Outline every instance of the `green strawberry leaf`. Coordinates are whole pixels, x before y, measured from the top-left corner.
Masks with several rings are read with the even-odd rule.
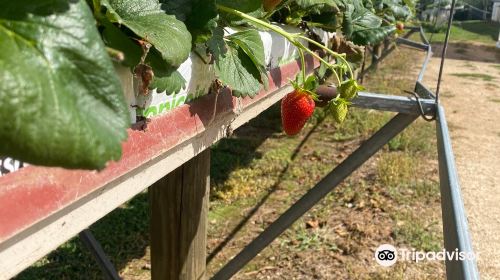
[[[329,66],[322,62],[320,62],[320,66],[317,70],[317,72],[316,74],[319,79],[324,80],[326,77],[327,79],[327,74],[330,69]]]
[[[268,80],[267,71],[265,67],[265,56],[263,43],[260,36],[258,31],[254,30],[246,30],[239,32],[235,33],[228,36],[227,39],[235,44],[240,47],[251,60],[260,73],[260,80],[263,84],[266,89],[268,85]]]
[[[262,77],[260,71],[256,68],[254,63],[243,50],[238,45],[228,44],[226,53],[223,55],[216,58],[215,65],[215,71],[218,78],[223,83],[231,88],[234,96],[245,97],[247,96],[252,97],[256,95],[260,89],[259,79]]]
[[[412,13],[411,9],[414,4],[412,3],[405,3],[404,1],[396,0],[379,0],[379,2],[377,6],[377,10],[381,12],[386,16],[392,16],[396,21],[396,19],[405,20],[411,17]],[[407,2],[411,2],[413,1],[409,1]]]
[[[112,22],[127,27],[139,37],[151,43],[154,47],[161,55],[164,60],[172,67],[177,67],[187,59],[191,50],[191,36],[184,23],[175,18],[175,16],[167,15],[162,9],[158,0],[96,0],[107,9],[106,14],[107,18]]]
[[[295,0],[300,9],[306,10],[311,14],[321,14],[327,12],[331,12],[339,9],[338,7],[343,5],[341,0]]]
[[[388,26],[383,26],[375,28],[369,28],[359,31],[354,32],[352,36],[351,35],[351,39],[355,44],[362,45],[374,45],[379,43],[384,40],[387,36],[396,31],[396,28],[393,24]]]
[[[213,36],[208,40],[206,44],[208,48],[208,49],[216,58],[224,55],[227,51],[227,46],[224,40],[224,31],[222,27],[217,27],[213,32]]]
[[[192,35],[194,44],[200,43],[204,43],[210,39],[213,31],[217,26],[218,13],[215,0],[160,0],[162,7],[167,13],[175,15],[177,19],[183,21]]]
[[[353,4],[347,4],[346,7],[342,24],[344,34],[349,40],[354,32],[359,32],[368,29],[380,27],[382,20],[372,12],[364,7],[356,1],[354,1]],[[356,42],[353,43],[357,44]]]
[[[377,44],[390,34],[395,31],[395,26],[381,26],[383,20],[380,18],[371,11],[365,8],[355,0],[352,4],[347,4],[343,20],[343,30],[347,39],[351,40],[355,45],[362,45]]]
[[[265,56],[263,43],[260,36],[258,31],[254,30],[247,30],[241,31],[227,36],[227,39],[235,43],[242,48],[245,53],[249,56],[256,66],[260,66],[265,67]]]
[[[266,13],[264,10],[262,0],[236,0],[238,1],[230,0],[216,0],[217,4],[240,11],[256,18],[262,18]],[[223,21],[223,22],[230,23],[231,26],[235,26],[239,25],[248,24],[257,28],[262,28],[261,26],[255,25],[251,22],[234,15],[222,11],[220,15]]]
[[[7,156],[38,165],[59,166],[70,168],[102,169],[108,160],[118,160],[121,155],[121,143],[126,137],[126,129],[129,124],[127,107],[124,101],[121,85],[95,25],[95,21],[85,1],[49,0],[34,1],[30,0],[2,1],[0,7],[0,87],[0,137],[0,156]]]
[[[159,92],[166,92],[167,95],[178,93],[181,89],[185,89],[186,80],[184,78],[178,71],[173,71],[170,75],[163,77],[155,77],[152,82],[149,86],[150,89],[156,89],[158,93]]]
[[[145,61],[146,64],[151,66],[155,75],[153,82],[149,86],[150,90],[156,88],[158,92],[166,91],[167,94],[176,93],[185,87],[186,80],[163,59],[160,53],[155,49],[150,49]],[[133,40],[126,35],[122,30],[115,26],[105,19],[100,21],[103,27],[102,36],[106,44],[110,47],[121,51],[125,57],[122,63],[132,69],[139,64],[143,51],[141,47]]]
[[[307,91],[314,92],[319,85],[319,82],[315,74],[312,75],[308,76],[305,81],[304,85],[304,89]]]

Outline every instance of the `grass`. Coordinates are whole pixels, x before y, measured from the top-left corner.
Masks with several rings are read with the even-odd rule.
[[[480,79],[484,81],[491,81],[495,80],[495,77],[487,74],[479,73],[454,73],[450,75],[452,75],[458,77],[476,79]]]
[[[400,247],[413,247],[425,250],[434,250],[442,247],[440,222],[439,195],[436,179],[434,126],[420,119],[392,141],[371,160],[328,195],[243,269],[235,279],[264,279],[268,277],[283,277],[287,279],[403,279],[409,274],[415,279],[429,279],[443,276],[443,265],[439,263],[412,264],[400,263],[390,269],[382,269],[373,262],[373,249],[384,243],[391,243]],[[341,125],[335,123],[331,117],[326,117],[321,110],[317,111],[302,133],[295,137],[286,137],[281,130],[279,103],[235,132],[231,138],[224,139],[212,147],[211,194],[208,241],[208,276],[212,275],[223,264],[314,185],[393,115],[370,110],[352,109],[346,121]],[[147,194],[143,193],[90,227],[124,279],[150,279],[149,261],[148,206]],[[17,279],[101,279],[101,274],[94,262],[78,240],[74,239],[62,246],[17,277]],[[403,89],[411,89],[416,75],[408,70],[419,66],[418,53],[405,49],[399,49],[379,66],[379,71],[368,76],[364,82],[368,90],[386,93],[401,94]]]
[[[450,40],[457,42],[472,41],[486,44],[491,45],[495,45],[499,36],[500,24],[495,22],[479,21],[456,21],[452,26],[450,34]],[[445,36],[445,30],[440,31],[442,32],[436,33],[426,33],[427,37],[430,38],[433,43],[438,42],[444,42]]]
[[[476,69],[476,65],[475,67],[474,65],[467,61],[463,66],[468,68],[475,69]]]
[[[397,225],[395,230],[393,233],[396,240],[403,240],[408,241],[410,246],[420,251],[430,252],[431,251],[436,252],[442,250],[442,244],[440,241],[440,236],[437,235],[438,230],[435,228],[441,226],[437,223],[431,223],[427,224],[420,218],[418,218],[418,213],[398,213],[395,217]]]
[[[377,174],[379,179],[381,183],[389,188],[391,193],[393,189],[396,192],[400,192],[397,188],[401,182],[406,182],[414,178],[413,170],[416,170],[415,162],[409,154],[405,153],[385,153],[380,156],[377,166]]]

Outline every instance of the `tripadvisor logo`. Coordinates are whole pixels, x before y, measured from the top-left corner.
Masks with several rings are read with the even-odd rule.
[[[395,264],[397,260],[397,252],[395,247],[389,244],[384,244],[380,246],[379,246],[375,252],[375,259],[379,265],[387,267],[391,266]]]
[[[378,247],[375,252],[374,256],[377,263],[382,266],[388,267],[394,265],[398,259],[398,257],[400,261],[420,262],[425,261],[443,261],[447,260],[452,261],[457,261],[470,260],[474,261],[477,259],[478,255],[471,251],[470,252],[460,251],[456,249],[452,251],[447,251],[444,249],[440,251],[436,252],[427,252],[412,250],[401,248],[398,250],[393,246],[389,244],[383,244]]]

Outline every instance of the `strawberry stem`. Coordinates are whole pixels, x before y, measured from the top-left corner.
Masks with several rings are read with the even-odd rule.
[[[321,48],[326,51],[330,54],[336,58],[340,59],[343,63],[347,65],[351,79],[354,79],[354,75],[351,67],[347,60],[345,59],[344,55],[338,54],[340,53],[335,52],[321,44],[307,37],[300,35],[299,34],[298,38],[303,39]]]
[[[299,55],[301,60],[301,64],[302,80],[302,85],[304,85],[306,80],[306,69],[304,53],[302,49],[300,48],[298,48]]]
[[[300,45],[301,49],[302,48],[311,55],[323,63],[332,70],[337,81],[337,84],[340,85],[341,83],[340,77],[339,76],[337,72],[334,68],[336,67],[322,58],[318,55],[318,54],[313,51],[312,51],[301,44]]]
[[[283,36],[284,37],[293,44],[295,45],[296,40],[294,39],[295,35],[289,33],[278,27],[261,20],[249,15],[234,9],[218,4],[217,3],[217,8],[222,11],[235,15],[248,20],[254,23],[269,29]]]

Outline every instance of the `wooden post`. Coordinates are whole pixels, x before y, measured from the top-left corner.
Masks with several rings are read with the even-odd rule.
[[[210,150],[209,148],[157,182],[149,188],[151,218],[150,225],[151,247],[151,270],[153,280],[175,280],[179,279],[188,280],[205,279],[206,259],[206,239],[208,204],[209,192]]]

